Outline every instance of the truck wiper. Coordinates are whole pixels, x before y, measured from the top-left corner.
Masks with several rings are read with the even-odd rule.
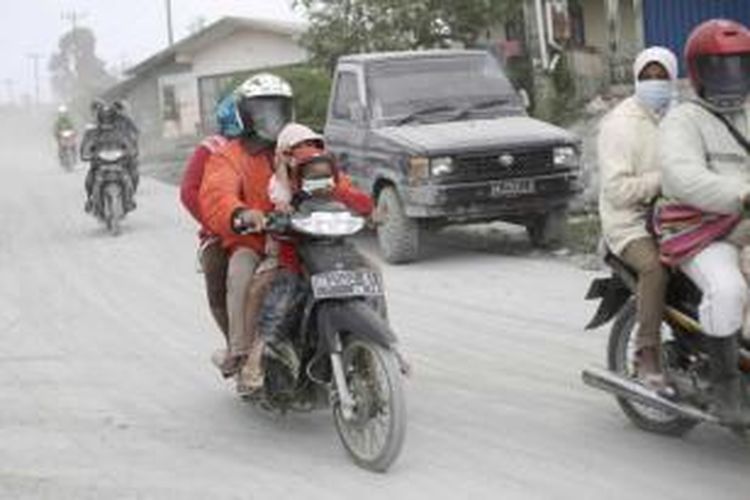
[[[402,125],[408,122],[412,121],[421,115],[447,111],[453,111],[456,109],[455,106],[447,105],[437,105],[439,106],[428,107],[417,110],[410,113],[400,118],[396,121],[396,125]]]
[[[454,118],[454,120],[459,120],[465,118],[475,111],[501,106],[509,103],[511,101],[507,98],[497,98],[489,100],[483,101],[471,104],[460,111]]]

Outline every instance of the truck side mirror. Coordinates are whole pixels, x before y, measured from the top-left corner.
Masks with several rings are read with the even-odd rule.
[[[520,88],[518,92],[523,106],[527,111],[530,109],[531,105],[531,101],[530,97],[528,93],[525,88]]]
[[[359,102],[353,102],[349,104],[349,110],[352,121],[358,124],[365,124],[369,119],[369,114],[367,108]]]

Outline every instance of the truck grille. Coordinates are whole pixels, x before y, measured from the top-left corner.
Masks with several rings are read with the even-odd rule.
[[[519,151],[501,151],[491,155],[471,156],[456,156],[454,160],[457,168],[454,173],[441,178],[448,182],[475,182],[489,180],[507,179],[517,177],[525,177],[549,174],[553,168],[553,158],[551,150]],[[504,164],[501,158],[506,155],[511,155],[513,159],[512,165]]]

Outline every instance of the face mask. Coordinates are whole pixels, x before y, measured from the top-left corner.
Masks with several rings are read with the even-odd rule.
[[[636,82],[636,96],[639,101],[657,114],[661,115],[666,112],[671,102],[673,94],[673,86],[671,81],[667,80],[644,80]]]
[[[303,179],[301,187],[302,191],[312,195],[319,191],[324,191],[330,189],[334,187],[334,181],[333,177],[322,177],[324,178],[307,179]]]

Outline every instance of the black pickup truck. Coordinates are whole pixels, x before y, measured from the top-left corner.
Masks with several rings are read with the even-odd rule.
[[[408,262],[418,258],[420,232],[453,224],[485,222],[500,220],[525,225],[533,243],[542,246],[554,244],[560,238],[568,203],[581,189],[579,140],[565,130],[527,116],[524,104],[492,55],[484,51],[464,50],[437,50],[412,52],[378,53],[344,56],[338,60],[324,133],[328,145],[339,157],[341,166],[359,186],[369,191],[375,199],[382,222],[378,227],[379,246],[386,260],[392,263]]]

